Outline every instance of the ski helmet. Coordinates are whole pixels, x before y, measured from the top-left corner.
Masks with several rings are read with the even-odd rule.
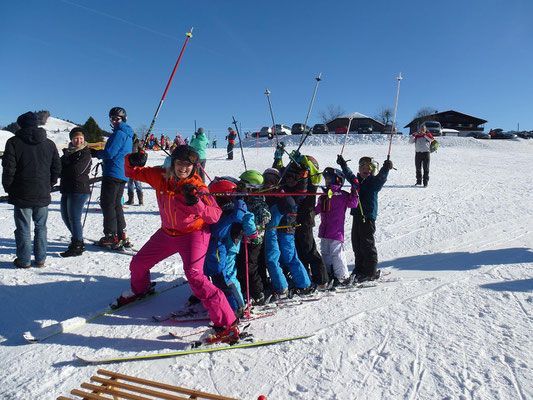
[[[264,183],[265,187],[271,187],[276,185],[279,183],[281,176],[280,171],[274,168],[267,168],[263,173],[264,180],[263,184]]]
[[[263,184],[264,180],[264,177],[258,171],[254,170],[247,170],[239,176],[239,179],[249,184],[254,185],[259,185]]]
[[[379,163],[375,161],[372,157],[365,156],[360,158],[359,163],[359,170],[364,166],[369,166],[372,175],[376,175],[378,171],[379,165]]]
[[[330,167],[326,167],[328,168],[325,168],[322,174],[324,178],[324,179],[329,178],[330,180],[330,184],[335,185],[341,186],[344,184],[345,178],[345,177],[341,170],[332,168]]]
[[[178,145],[174,150],[171,155],[171,167],[174,168],[174,162],[177,160],[190,162],[193,166],[193,169],[191,173],[187,178],[191,178],[196,172],[199,159],[199,156],[197,152],[192,146],[186,145]]]
[[[123,122],[127,120],[127,115],[125,109],[121,107],[113,107],[109,112],[109,117],[118,117],[122,118]]]
[[[208,186],[210,193],[231,193],[236,191],[237,185],[236,183],[226,177],[216,177]],[[216,202],[222,209],[226,208],[229,203],[231,203],[231,196],[215,196]]]

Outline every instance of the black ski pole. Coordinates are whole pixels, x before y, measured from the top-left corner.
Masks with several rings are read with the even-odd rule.
[[[306,130],[307,129],[307,125],[313,105],[317,90],[319,82],[321,81],[321,71],[316,79],[315,77],[316,82],[315,87],[311,101],[304,125],[304,130]],[[303,144],[303,143],[310,134],[310,129],[303,138],[302,136],[302,140],[301,140],[297,151],[300,151],[299,150]]]
[[[86,210],[83,223],[82,226],[82,230],[83,230],[85,225],[89,209],[90,205],[95,182],[97,181],[96,176],[98,172],[98,168],[101,166],[102,162],[98,162],[94,168],[93,180],[90,191],[90,195],[88,201]]]
[[[146,142],[151,132],[159,113],[165,98],[168,90],[172,81],[177,68],[179,64],[183,54],[188,42],[192,35],[193,28],[185,34],[187,37],[179,55],[179,56],[172,72],[169,80],[165,89],[162,97],[156,111],[150,126],[146,135],[143,142],[143,147],[146,147]],[[166,150],[164,150],[167,154]]]
[[[265,93],[267,96],[270,112],[273,125],[273,133],[275,137],[276,141],[276,147],[279,143],[278,136],[277,134],[275,121],[270,98],[270,93],[271,93],[267,87]]]
[[[237,125],[237,121],[236,121],[234,116],[232,116],[233,120],[233,124],[235,125],[236,131],[239,138],[239,141],[241,152],[242,157],[245,169],[246,171],[247,169],[247,168],[244,154],[240,132]]]

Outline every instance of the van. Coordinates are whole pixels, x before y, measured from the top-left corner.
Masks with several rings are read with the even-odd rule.
[[[361,134],[372,134],[373,130],[372,124],[367,122],[360,122],[358,128],[358,133]]]
[[[439,121],[426,121],[419,125],[419,132],[422,126],[426,126],[426,130],[434,136],[442,136],[442,127]]]

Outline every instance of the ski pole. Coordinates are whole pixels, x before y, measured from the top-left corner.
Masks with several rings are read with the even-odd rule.
[[[279,197],[292,196],[319,196],[326,195],[330,198],[336,195],[340,195],[343,193],[337,192],[333,193],[330,189],[325,193],[301,192],[293,192],[287,193],[281,192],[271,193],[273,192],[259,193],[237,192],[198,192],[197,195],[208,196],[221,196],[242,197],[265,196],[275,196]]]
[[[163,103],[166,95],[171,83],[177,68],[179,64],[185,49],[189,40],[192,36],[193,27],[191,27],[190,31],[186,33],[187,38],[186,39],[173,70],[162,97],[156,111],[150,126],[143,142],[143,147],[145,147],[148,138],[151,132],[159,113]]]
[[[245,257],[246,284],[247,294],[247,307],[245,313],[245,317],[249,320],[251,316],[250,296],[249,283],[249,275],[248,254],[248,238],[246,237],[244,241]]]
[[[401,80],[403,79],[400,72],[398,77],[397,78],[398,82],[396,98],[395,106],[394,110],[393,121],[388,151],[387,160],[390,160],[390,157],[392,142],[393,135],[394,133],[396,116],[398,103],[399,96],[400,84]]]
[[[236,121],[234,116],[232,116],[233,120],[233,124],[235,125],[236,131],[239,138],[239,141],[241,152],[242,157],[245,169],[246,171],[247,169],[247,168],[244,154],[241,137],[240,132],[237,125],[237,121]]]
[[[318,85],[321,80],[321,71],[316,79],[315,77],[316,82],[315,87],[311,101],[309,108],[304,125],[304,130],[307,129],[307,125],[308,121],[314,102],[315,97],[317,92]],[[302,139],[300,143],[297,151],[300,151],[299,150],[303,144],[303,143],[310,134],[310,129]]]
[[[341,149],[340,155],[342,156],[345,146],[348,135],[350,131],[351,124],[353,119],[353,117],[350,117],[349,122],[348,128],[346,133],[345,136],[342,148]]]
[[[301,224],[294,224],[292,225],[277,226],[271,227],[266,227],[258,229],[259,230],[267,230],[282,229],[295,228],[301,226]]]
[[[102,162],[98,162],[94,168],[93,181],[91,186],[90,195],[88,201],[86,210],[83,223],[82,226],[82,230],[83,230],[85,225],[89,209],[92,195],[94,187],[94,185],[96,181],[96,177],[98,170],[99,166],[103,163]]]
[[[212,181],[212,180],[207,173],[200,163],[199,161],[197,164],[203,172],[207,178],[208,178],[211,183]]]
[[[270,112],[273,125],[273,131],[276,141],[276,147],[279,143],[278,136],[276,130],[276,126],[273,112],[270,97],[270,93],[271,93],[267,87],[265,93],[267,96]]]

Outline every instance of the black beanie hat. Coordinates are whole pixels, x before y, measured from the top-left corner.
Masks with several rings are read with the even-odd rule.
[[[70,131],[69,136],[70,140],[72,140],[76,133],[82,133],[84,137],[84,141],[86,138],[86,130],[82,127],[75,127]]]
[[[38,126],[38,118],[36,114],[30,111],[26,113],[19,116],[17,120],[17,124],[22,128],[37,128]]]

